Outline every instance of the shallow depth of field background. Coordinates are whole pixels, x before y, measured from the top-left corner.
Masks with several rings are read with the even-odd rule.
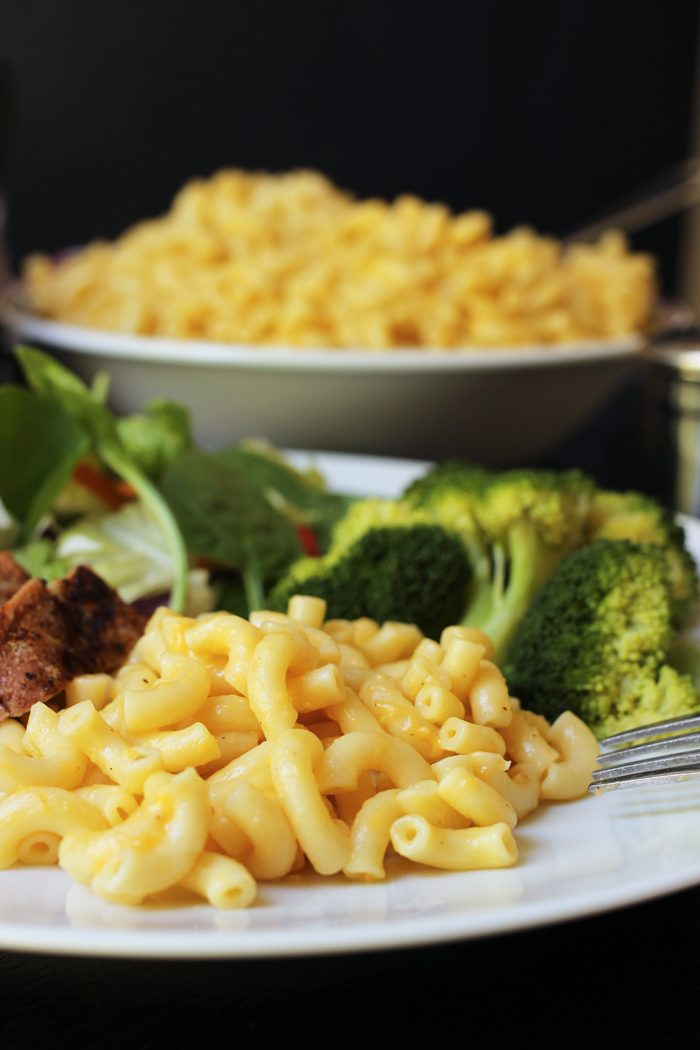
[[[312,166],[361,197],[413,193],[460,210],[477,207],[493,212],[498,233],[527,222],[541,232],[563,236],[597,217],[694,152],[698,0],[579,0],[452,0],[356,0],[350,5],[311,0],[137,0],[98,4],[89,0],[4,0],[0,4],[0,183],[8,205],[7,252],[15,270],[28,251],[55,251],[101,237],[113,238],[135,221],[162,213],[185,180],[229,166],[276,171]],[[627,381],[581,430],[546,455],[539,465],[583,467],[608,487],[644,486],[639,453],[642,422],[642,382],[632,367]],[[633,245],[658,256],[662,294],[675,297],[683,290],[683,219],[676,215],[634,236]]]
[[[15,264],[28,250],[55,250],[100,236],[112,237],[137,219],[161,213],[184,180],[229,165],[276,171],[303,166],[317,168],[360,196],[412,193],[459,208],[482,207],[493,211],[501,232],[521,222],[560,236],[588,221],[643,182],[689,155],[698,15],[696,0],[578,0],[470,0],[424,3],[408,0],[356,0],[350,5],[311,0],[137,0],[100,4],[89,0],[4,0],[0,4],[0,57],[3,85],[3,175],[9,202],[9,247]],[[635,237],[635,243],[660,255],[665,293],[676,291],[679,221],[671,219]]]

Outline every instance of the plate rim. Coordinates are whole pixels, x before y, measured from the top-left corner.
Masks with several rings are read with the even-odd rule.
[[[104,926],[84,927],[34,927],[0,923],[0,949],[36,953],[104,958],[209,959],[291,958],[301,956],[319,956],[429,946],[513,933],[601,914],[655,899],[700,884],[700,866],[699,862],[678,869],[664,878],[659,876],[653,885],[639,878],[629,893],[629,885],[611,887],[595,896],[582,892],[573,895],[520,903],[503,908],[490,908],[440,916],[416,917],[389,924],[332,926],[253,931],[125,929]]]
[[[577,364],[593,364],[636,357],[647,341],[642,332],[604,339],[578,340],[565,343],[528,345],[519,347],[396,349],[387,350],[264,346],[179,339],[112,332],[43,318],[24,309],[18,303],[22,287],[13,282],[0,296],[0,317],[14,338],[32,340],[57,350],[118,360],[168,364],[189,367],[219,367],[258,370],[376,373],[402,373],[481,372],[556,367]]]

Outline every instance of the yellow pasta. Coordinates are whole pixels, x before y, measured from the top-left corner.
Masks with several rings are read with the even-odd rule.
[[[351,854],[343,870],[348,877],[365,880],[378,880],[386,877],[383,861],[390,839],[391,827],[405,813],[398,800],[399,792],[393,788],[381,792],[366,801],[355,818],[351,830]]]
[[[459,829],[468,827],[474,822],[448,803],[440,793],[439,786],[435,780],[420,782],[398,793],[398,800],[404,814],[413,814],[423,816],[433,827]]]
[[[416,749],[427,761],[433,761],[442,756],[442,749],[435,726],[426,720],[409,700],[405,698],[396,685],[386,675],[374,674],[365,681],[360,690],[360,698],[374,716],[382,729]]]
[[[243,831],[252,845],[245,859],[245,864],[255,879],[267,879],[278,878],[291,870],[296,856],[297,840],[280,802],[268,795],[245,779],[241,779],[233,788],[222,807],[223,815]]]
[[[28,755],[29,753],[24,746],[23,741],[25,733],[25,727],[20,723],[11,719],[0,723],[0,743],[6,746],[18,754],[23,755]]]
[[[145,689],[125,688],[124,693],[124,716],[127,729],[134,733],[156,730],[160,727],[170,725],[194,713],[209,695],[210,681],[208,671],[197,661],[181,653],[165,652],[161,659],[161,678],[154,683],[152,687]]]
[[[201,855],[190,872],[180,880],[180,885],[204,897],[215,907],[223,909],[236,909],[248,907],[256,895],[256,883],[249,871],[243,865],[228,857],[224,857],[219,854],[205,851]]]
[[[331,794],[340,791],[355,791],[360,773],[368,770],[376,770],[385,774],[396,787],[407,787],[421,780],[434,778],[430,765],[410,744],[384,733],[351,732],[334,741],[321,756],[315,772],[320,791]]]
[[[275,742],[270,761],[274,787],[302,848],[316,870],[321,874],[333,874],[342,869],[348,860],[351,849],[347,826],[332,817],[325,805],[314,775],[314,768],[323,756],[323,748],[316,736],[302,729],[285,731]]]
[[[58,730],[58,714],[42,703],[36,703],[31,709],[26,730],[23,735],[21,742],[24,753],[15,750],[6,744],[0,744],[0,790],[8,794],[22,786],[51,786],[69,789],[77,787],[81,782],[87,768],[87,757]]]
[[[548,768],[540,789],[540,797],[550,799],[569,799],[578,797],[588,788],[599,751],[597,740],[589,728],[568,710],[561,714],[553,724],[547,734],[547,741],[557,749],[559,756]]]
[[[559,758],[558,752],[549,744],[537,727],[529,722],[522,711],[514,709],[510,725],[501,729],[501,734],[505,742],[509,757],[515,761],[528,763],[535,766],[541,780],[545,776],[549,766]]]
[[[453,768],[438,784],[439,796],[458,812],[478,826],[488,826],[504,822],[513,830],[517,821],[515,810],[507,800],[488,784],[463,769]]]
[[[297,712],[287,689],[287,675],[299,648],[297,640],[285,630],[264,636],[257,645],[251,662],[248,686],[248,694],[251,707],[267,738],[272,739],[294,726],[297,720]]]
[[[322,628],[326,611],[326,601],[317,597],[296,595],[290,599],[288,611],[289,617],[293,622],[318,629]]]
[[[391,830],[391,840],[398,853],[417,862],[450,870],[468,870],[509,866],[517,860],[517,847],[508,824],[502,823],[487,827],[477,827],[460,830],[434,828],[421,816],[411,815],[402,817],[393,824]]]
[[[166,773],[153,774],[144,786],[144,798],[138,810],[121,823],[104,832],[72,831],[64,837],[59,850],[59,862],[77,881],[90,884],[96,893],[115,903],[138,904],[148,895],[162,890],[184,878],[193,868],[203,850],[207,839],[210,810],[206,786],[194,769],[190,768],[174,776]]]
[[[296,171],[281,175],[255,174],[233,169],[188,183],[177,195],[167,215],[137,224],[111,245],[101,240],[57,262],[45,256],[31,256],[23,267],[31,301],[40,313],[63,321],[103,329],[169,337],[305,347],[358,347],[363,348],[488,346],[549,343],[626,334],[647,324],[655,290],[654,267],[650,256],[630,252],[623,234],[610,230],[595,244],[566,247],[523,226],[494,238],[490,215],[478,210],[453,216],[447,207],[404,194],[391,204],[377,199],[357,201],[314,171]]]
[[[552,726],[511,699],[501,672],[490,661],[491,641],[474,628],[449,627],[437,642],[411,625],[360,620],[323,622],[325,603],[298,594],[286,614],[258,611],[248,621],[227,613],[207,614],[197,620],[157,609],[126,665],[113,676],[83,676],[60,715],[42,703],[33,706],[26,728],[10,719],[0,725],[0,866],[58,864],[109,901],[132,906],[176,884],[220,908],[244,908],[255,898],[257,881],[281,878],[309,863],[318,873],[371,882],[384,877],[388,850],[423,864],[455,870],[505,866],[518,859],[512,829],[544,799],[575,798],[586,791],[599,748],[594,736],[574,715],[567,711]]]
[[[60,730],[106,775],[134,794],[142,794],[146,780],[153,774],[164,769],[162,754],[158,749],[146,746],[132,746],[98,714],[88,700],[65,710],[61,715],[59,721]]]
[[[299,713],[305,713],[319,710],[342,703],[345,698],[346,691],[345,684],[338,668],[332,664],[327,664],[303,675],[287,679],[286,686],[294,706]]]
[[[98,831],[108,826],[107,821],[96,807],[74,793],[58,787],[29,787],[18,789],[0,802],[0,870],[18,861],[22,843],[30,836],[49,834],[61,837],[74,833],[79,829]]]
[[[103,814],[111,827],[121,823],[138,810],[138,803],[134,796],[123,787],[112,784],[94,784],[77,787],[74,793],[94,806]]]
[[[416,710],[428,721],[442,727],[449,720],[453,718],[459,720],[464,718],[465,712],[464,704],[449,690],[435,684],[424,684],[419,691],[415,699]]]

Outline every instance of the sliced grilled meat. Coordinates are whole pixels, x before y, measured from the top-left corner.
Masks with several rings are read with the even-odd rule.
[[[71,679],[81,672],[80,664],[74,660],[70,646],[74,630],[69,608],[50,592],[42,579],[31,579],[22,586],[0,609],[0,717],[17,716],[27,711],[35,702],[47,700],[59,693]]]
[[[123,602],[115,591],[105,581],[86,566],[78,566],[65,578],[54,580],[47,589],[70,607],[73,618],[75,635],[70,647],[85,670],[80,673],[109,673],[122,665],[144,630],[146,619],[132,606]]]
[[[25,713],[35,702],[48,700],[60,693],[73,678],[81,674],[111,672],[123,663],[145,627],[145,619],[130,606],[125,604],[109,586],[89,568],[79,566],[67,577],[48,586],[40,579],[29,579],[0,608],[0,719]]]
[[[25,572],[15,560],[10,551],[0,551],[0,605],[10,599],[20,588],[25,583],[30,579],[29,575]]]

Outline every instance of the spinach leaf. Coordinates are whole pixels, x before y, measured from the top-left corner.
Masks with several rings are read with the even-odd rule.
[[[351,497],[329,492],[325,487],[321,478],[311,473],[305,474],[298,471],[273,450],[267,451],[264,447],[258,448],[251,443],[221,450],[217,454],[221,460],[243,472],[263,490],[273,504],[296,524],[308,525],[317,536],[320,550],[324,552],[328,548],[333,527],[345,514],[352,501]]]
[[[143,502],[151,511],[164,535],[173,564],[173,586],[170,602],[175,611],[183,611],[186,601],[188,562],[186,549],[175,519],[167,504],[153,484],[126,450],[118,434],[116,419],[103,403],[106,392],[106,384],[98,379],[91,390],[74,374],[49,355],[30,347],[16,347],[15,353],[31,389],[42,398],[57,403],[87,431],[96,454],[119,476],[130,484]]]
[[[0,388],[0,497],[6,508],[20,523],[19,543],[24,542],[30,537],[39,521],[48,511],[70,477],[75,466],[91,443],[84,427],[60,404],[22,388],[8,385]]]
[[[273,507],[253,480],[216,454],[194,450],[181,456],[165,474],[161,483],[161,490],[173,511],[184,536],[188,551],[226,568],[243,572],[249,607],[260,607],[263,599],[260,583],[280,576],[289,564],[302,555],[302,548],[293,523]]]

